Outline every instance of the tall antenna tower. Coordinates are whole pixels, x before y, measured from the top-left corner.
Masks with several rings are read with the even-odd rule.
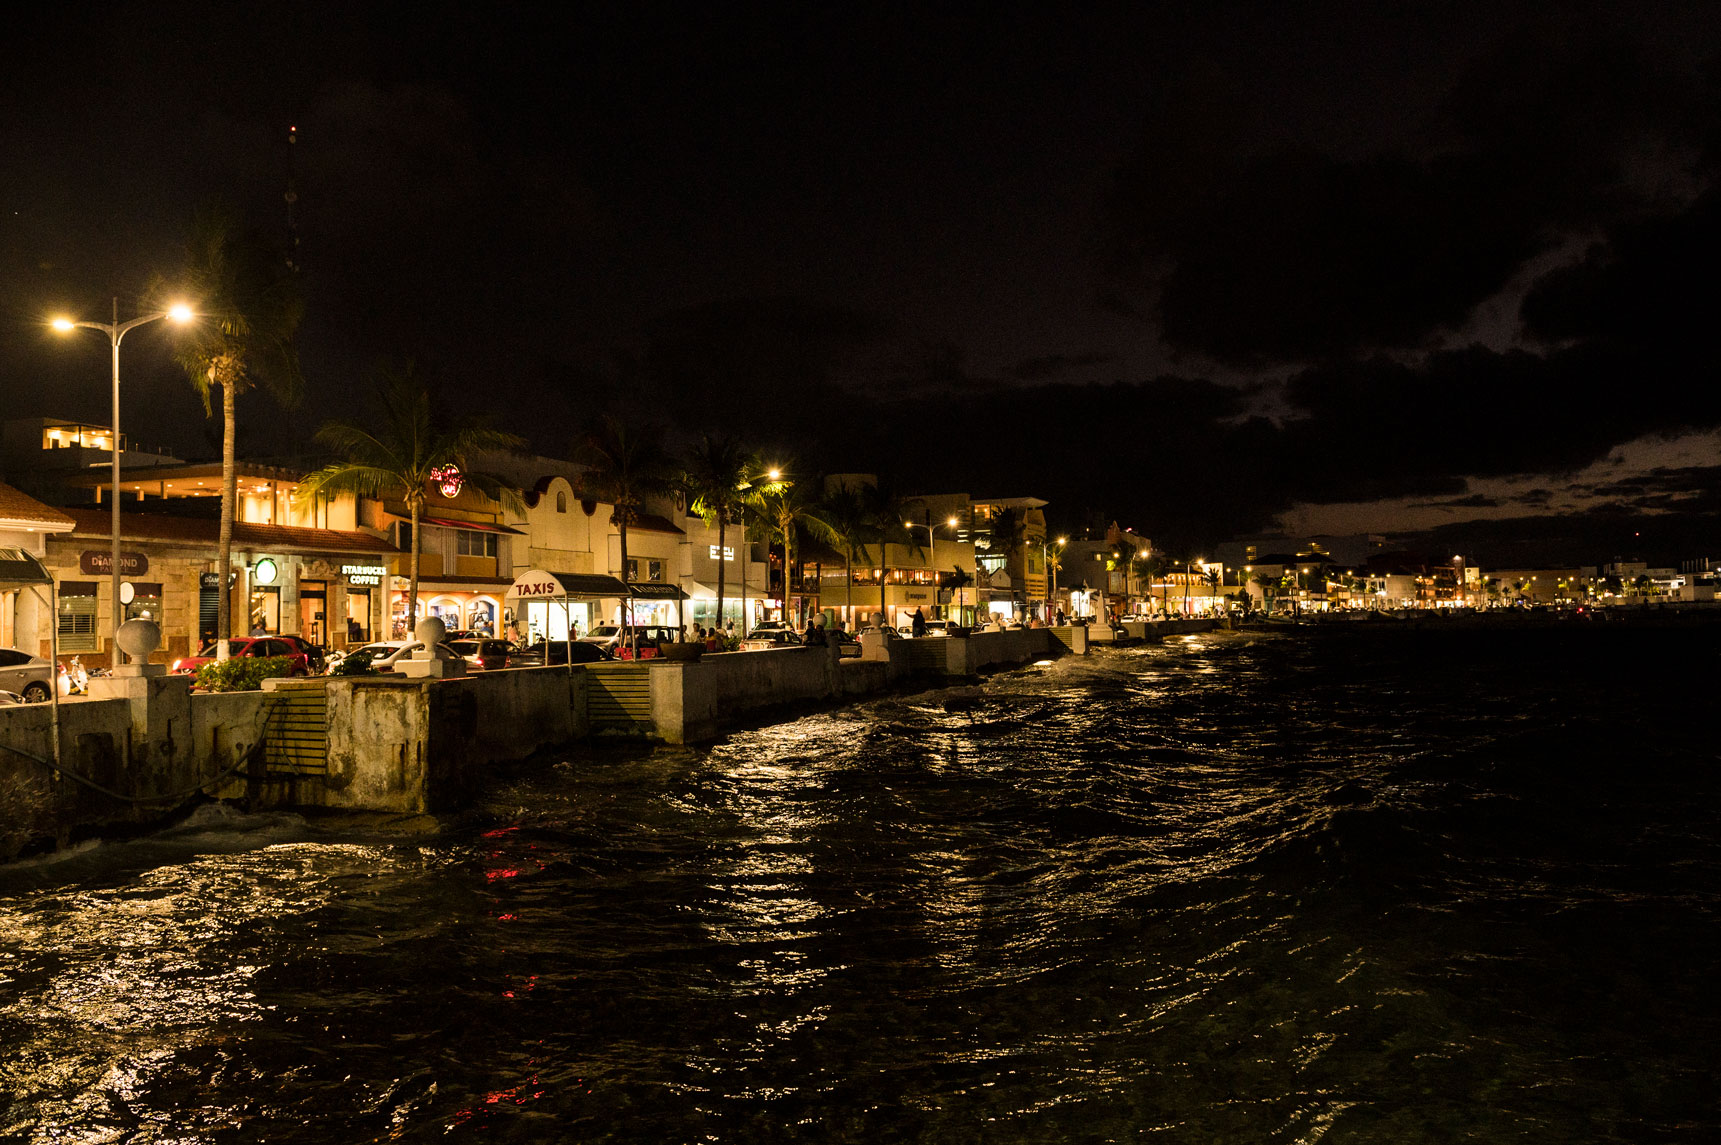
[[[297,132],[296,125],[290,125],[288,134],[287,183],[284,198],[286,204],[287,242],[286,264],[289,270],[297,273],[300,269],[298,258],[299,252],[299,238],[296,213],[297,195],[295,159]]]

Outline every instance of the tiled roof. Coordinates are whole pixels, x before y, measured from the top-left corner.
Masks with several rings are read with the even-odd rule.
[[[638,513],[634,521],[628,526],[630,530],[652,531],[682,535],[683,531],[666,518],[657,515],[645,513]]]
[[[74,524],[73,519],[65,513],[41,502],[8,485],[0,483],[0,521],[14,521],[37,524],[54,531],[63,531]]]
[[[233,543],[246,548],[318,553],[345,552],[368,554],[386,554],[400,551],[388,542],[364,532],[234,522]],[[122,537],[128,539],[216,545],[219,538],[219,523],[216,519],[185,517],[132,512],[122,514]],[[67,511],[75,523],[74,535],[105,538],[111,535],[111,517],[108,509],[71,508]]]

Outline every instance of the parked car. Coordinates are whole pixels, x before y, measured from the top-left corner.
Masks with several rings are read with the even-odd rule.
[[[282,635],[274,638],[288,643],[304,653],[313,674],[321,674],[327,667],[327,654],[324,648],[298,635]]]
[[[28,702],[19,694],[14,692],[0,690],[0,706],[21,705]]]
[[[376,642],[348,651],[340,662],[343,666],[356,657],[362,657],[367,668],[380,672],[394,671],[397,662],[410,657],[419,642],[405,639]],[[451,657],[463,658],[445,641],[438,646]],[[346,672],[350,675],[354,670],[347,667]]]
[[[740,642],[740,650],[744,651],[796,646],[800,646],[803,642],[800,636],[787,626],[771,626],[761,625]]]
[[[488,670],[502,669],[513,666],[513,657],[517,650],[516,646],[507,640],[474,637],[451,639],[446,643],[467,662],[469,668]]]
[[[16,693],[28,703],[48,701],[56,669],[48,660],[17,649],[0,648],[0,690]]]
[[[613,658],[609,651],[601,645],[580,640],[570,642],[566,640],[541,640],[522,648],[516,648],[511,657],[510,667],[564,666],[568,664],[571,650],[573,664],[604,662]]]
[[[600,625],[594,627],[585,635],[578,638],[577,642],[600,646],[616,658],[632,658],[633,649],[624,645],[625,629],[616,625]],[[636,625],[632,629],[633,645],[638,648],[641,658],[648,658],[654,655],[659,644],[680,642],[682,636],[676,629],[668,626]]]
[[[860,642],[856,636],[845,630],[833,629],[827,631],[826,636],[827,642],[836,646],[840,657],[859,657],[861,653]]]
[[[231,658],[250,658],[283,657],[290,660],[287,676],[307,676],[312,674],[309,658],[305,652],[283,639],[275,637],[236,637],[229,640],[229,652]],[[217,658],[217,642],[209,642],[194,656],[180,658],[173,661],[170,669],[173,673],[194,674],[200,666]]]

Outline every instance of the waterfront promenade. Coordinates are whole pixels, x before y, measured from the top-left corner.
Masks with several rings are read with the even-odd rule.
[[[859,658],[839,658],[835,646],[720,654],[689,662],[661,660],[492,671],[445,679],[412,679],[391,675],[267,681],[261,692],[193,693],[187,676],[96,680],[93,697],[58,705],[33,705],[0,709],[0,855],[0,860],[90,834],[141,829],[207,797],[238,800],[251,809],[307,807],[410,814],[459,808],[484,783],[493,768],[550,747],[591,738],[628,738],[678,744],[710,740],[738,722],[889,691],[932,686],[1087,649],[1087,629],[1069,628],[976,633],[967,637],[867,642]]]

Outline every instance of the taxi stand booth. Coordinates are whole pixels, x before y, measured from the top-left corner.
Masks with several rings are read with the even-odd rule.
[[[50,622],[51,655],[48,688],[53,709],[51,737],[54,764],[59,767],[61,761],[60,738],[58,635],[58,609],[53,577],[34,556],[20,549],[0,547],[0,592],[28,589],[45,605]]]
[[[526,603],[538,601],[563,609],[564,632],[571,632],[572,604],[614,599],[627,601],[630,618],[632,602],[636,600],[674,600],[677,607],[677,628],[681,627],[683,603],[687,596],[678,586],[664,583],[625,583],[619,578],[606,574],[563,573],[532,569],[518,574],[506,595],[513,604],[517,615]],[[568,667],[571,675],[573,665],[571,656]]]

